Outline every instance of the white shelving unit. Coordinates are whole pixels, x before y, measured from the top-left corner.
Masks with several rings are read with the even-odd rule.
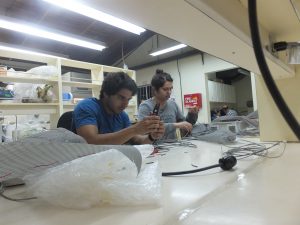
[[[33,75],[23,72],[8,72],[6,76],[0,75],[0,82],[22,83],[45,84],[50,84],[54,87],[52,90],[57,98],[52,103],[22,103],[21,101],[11,100],[4,100],[0,101],[0,115],[22,115],[45,114],[50,114],[50,127],[55,128],[59,118],[64,112],[73,110],[76,104],[72,102],[64,102],[62,97],[63,91],[63,87],[68,87],[87,88],[92,90],[92,96],[98,98],[105,72],[113,72],[124,71],[136,81],[135,71],[131,70],[89,63],[62,58],[44,55],[40,55],[10,50],[1,50],[0,55],[2,57],[32,61],[43,63],[47,65],[56,66],[58,73],[48,78],[43,78],[42,75]],[[63,80],[61,71],[63,66],[79,69],[89,70],[91,79],[90,82],[83,82]],[[137,111],[137,99],[135,96],[130,102],[127,111],[131,120],[134,120],[134,116]]]

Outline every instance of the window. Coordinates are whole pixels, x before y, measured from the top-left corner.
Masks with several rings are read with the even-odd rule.
[[[152,90],[151,85],[142,85],[144,86],[139,86],[138,89],[138,105],[143,101],[141,100],[146,100],[152,97]]]

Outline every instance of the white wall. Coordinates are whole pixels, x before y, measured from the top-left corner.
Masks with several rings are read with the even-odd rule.
[[[299,141],[291,130],[278,109],[267,88],[263,79],[261,75],[255,75],[255,80],[257,91],[257,102],[259,110],[258,110],[260,121],[260,134],[261,140],[266,141],[280,141],[284,140],[291,141]],[[300,104],[299,97],[300,71],[300,66],[297,64],[297,73],[295,78],[291,78],[287,79],[277,80],[276,83],[286,103],[294,115],[298,122],[300,119]]]
[[[182,95],[186,94],[195,93],[202,93],[202,108],[199,113],[198,122],[207,123],[209,122],[210,113],[209,112],[209,105],[207,99],[207,83],[205,79],[205,74],[218,71],[234,68],[235,66],[231,64],[210,55],[204,53],[204,65],[203,62],[201,54],[180,59],[178,61],[178,68],[177,67],[177,60],[149,67],[136,71],[136,80],[138,85],[150,84],[152,78],[157,68],[162,69],[166,72],[171,74],[174,81],[173,83],[174,89],[173,94],[179,107],[182,107],[181,101],[182,101],[180,89],[180,82],[178,69],[179,69],[181,75],[182,91]],[[186,110],[184,110],[184,114],[186,115]]]
[[[250,100],[252,100],[252,96],[251,77],[249,76],[245,76],[244,78],[236,82],[235,82],[231,84],[235,87],[236,97],[236,110],[240,113],[246,114],[248,113],[248,109],[246,105],[246,102]]]

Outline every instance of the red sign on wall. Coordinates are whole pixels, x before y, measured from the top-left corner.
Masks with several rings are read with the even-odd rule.
[[[189,108],[196,106],[199,108],[203,107],[202,106],[202,98],[200,93],[195,93],[193,94],[188,94],[184,95],[184,107]]]

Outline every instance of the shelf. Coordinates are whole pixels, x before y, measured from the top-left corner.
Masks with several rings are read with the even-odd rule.
[[[52,79],[47,79],[43,78],[35,77],[15,76],[0,76],[0,81],[4,82],[21,83],[32,83],[36,84],[45,83],[52,83],[50,84],[56,83],[58,82],[57,77],[53,77]]]
[[[132,76],[134,72],[133,70],[126,69],[113,67],[109,66],[103,66],[103,71],[106,72],[123,72],[128,73],[129,76]]]
[[[9,103],[5,103],[1,102],[0,105],[1,107],[0,112],[2,108],[2,107],[9,106],[7,105],[12,106],[23,106],[21,107],[26,106],[41,106],[46,105],[53,106],[57,106],[60,104],[56,103],[14,103],[16,102]]]
[[[77,104],[71,103],[64,103],[63,106],[63,111],[65,112],[69,111],[73,111],[76,105]]]
[[[64,109],[66,108],[69,109],[67,110],[72,109],[72,111],[77,104],[71,103],[63,103],[63,107]]]
[[[101,84],[100,86],[100,82],[99,84],[91,83],[80,82],[68,81],[62,81],[62,85],[65,86],[76,87],[89,88],[93,89],[91,88],[100,88]]]
[[[59,104],[57,103],[0,103],[0,115],[24,115],[43,114],[54,114],[58,113],[58,108]]]
[[[62,58],[61,59],[61,65],[64,66],[78,68],[91,70],[94,69],[101,68],[101,65],[97,64],[90,63],[79,61],[73,60]]]
[[[63,92],[79,94],[74,96],[81,96],[85,97],[87,91],[83,89],[88,89],[89,95],[96,97],[98,97],[104,77],[104,72],[118,72],[123,71],[127,73],[135,80],[135,71],[119,68],[84,62],[41,54],[35,54],[27,52],[9,49],[4,49],[0,52],[0,56],[15,59],[28,60],[42,63],[42,64],[54,66],[57,70],[56,75],[54,72],[52,77],[36,74],[31,74],[27,72],[9,71],[4,76],[0,76],[0,82],[15,83],[42,84],[50,84],[54,87],[50,90],[57,99],[56,103],[21,103],[19,99],[7,99],[0,101],[0,115],[23,115],[46,114],[50,114],[50,124],[52,128],[56,127],[58,120],[63,113],[64,112],[73,110],[76,105],[71,101],[63,101]],[[69,67],[71,68],[89,70],[90,74],[87,79],[85,77],[71,77],[67,75],[65,76],[61,74],[62,67]],[[137,107],[136,103],[137,99],[135,96],[129,103],[128,110],[130,119],[132,119],[136,112]],[[82,80],[74,80],[78,78]]]

